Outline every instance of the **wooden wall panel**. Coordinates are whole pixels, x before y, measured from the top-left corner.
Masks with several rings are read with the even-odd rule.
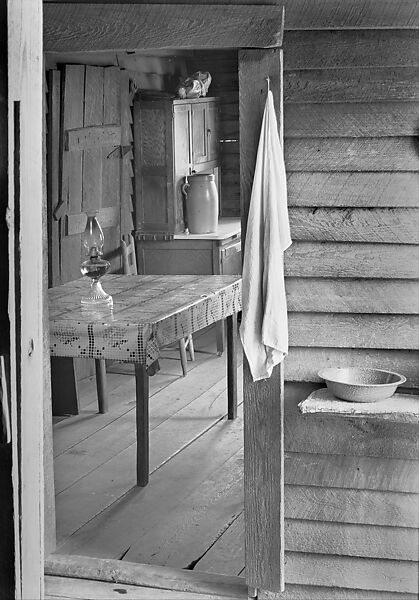
[[[396,67],[419,66],[419,50],[417,42],[417,32],[412,30],[377,31],[372,35],[370,31],[349,30],[345,31],[299,31],[292,32],[288,31],[284,39],[284,71],[300,69],[329,69],[361,67],[378,67],[389,66]]]
[[[122,50],[140,50],[155,49],[157,39],[159,48],[168,49],[221,48],[276,47],[281,45],[283,32],[282,7],[258,5],[242,6],[201,6],[177,4],[174,8],[168,5],[134,4],[114,4],[106,3],[101,6],[93,4],[59,4],[47,3],[44,7],[44,51],[53,52],[79,51]]]
[[[354,29],[363,28],[368,29],[391,28],[397,29],[404,28],[419,28],[419,9],[416,0],[403,0],[399,3],[392,0],[353,0],[349,3],[345,0],[285,0],[286,22],[286,29],[306,30],[321,29],[331,30],[336,29]]]
[[[417,445],[417,425],[400,423],[395,424],[384,420],[334,417],[316,415],[302,416],[297,407],[286,398],[285,407],[285,451],[313,454],[335,454],[349,456],[392,458],[415,460],[419,460],[419,449]],[[295,491],[290,499],[294,507],[288,516],[293,518],[312,519],[311,515],[323,510],[337,511],[334,514],[340,514],[338,510],[349,511],[348,517],[352,513],[352,522],[360,522],[357,508],[359,503],[359,513],[368,509],[363,504],[363,499],[372,497],[354,490],[352,508],[348,504],[349,500],[339,493],[333,496],[332,489],[311,486],[300,490],[300,486],[295,486]],[[417,494],[411,494],[410,499],[406,499],[404,493],[386,492],[388,500],[393,499],[396,503],[400,500],[407,501],[413,512],[417,499]],[[394,522],[370,522],[370,524],[395,525],[406,527],[415,527],[415,521],[406,516],[405,520]],[[376,500],[377,505],[382,502],[384,512],[385,498],[380,499],[381,492],[370,492]],[[306,494],[312,498],[299,506]],[[343,518],[324,519],[319,516],[319,520],[342,520]],[[306,506],[308,512],[299,512],[301,507]],[[330,502],[327,506],[323,504],[322,498]],[[303,498],[297,499],[301,492]],[[309,427],[310,435],[306,435]]]
[[[418,554],[418,537],[415,529],[381,526],[350,524],[343,525],[340,523],[286,519],[285,526],[286,551],[305,552],[319,554],[339,555],[400,560],[416,561]]]
[[[350,171],[417,171],[418,159],[417,140],[413,137],[393,137],[381,138],[348,138],[290,139],[285,142],[285,158],[288,172],[297,171],[323,171],[330,172],[337,171],[341,172]]]
[[[350,6],[346,0],[284,0],[283,4],[286,11],[286,30],[307,30],[318,29],[322,30],[343,29],[377,29],[381,28],[392,29],[419,29],[419,10],[416,0],[403,0],[397,4],[392,0],[351,0]],[[220,4],[233,5],[278,5],[277,0],[183,0],[182,4],[215,5]],[[103,3],[122,4],[127,0],[103,0]],[[69,0],[44,0],[45,3],[51,2],[58,3],[66,2]],[[146,4],[161,4],[161,0],[148,0]],[[166,0],[165,4],[178,4],[180,0]],[[89,0],[73,0],[74,4],[91,2]],[[139,4],[143,0],[134,0]]]
[[[85,67],[78,65],[68,65],[64,70],[61,80],[63,85],[62,100],[62,126],[64,130],[83,127],[84,121],[84,93]],[[62,170],[60,203],[62,207],[62,216],[66,214],[80,214],[82,209],[83,171],[83,151],[62,151]],[[65,283],[80,276],[81,243],[79,236],[67,236],[64,227],[64,221],[62,217],[61,247],[61,283]]]
[[[414,279],[419,277],[419,247],[396,244],[339,243],[325,242],[320,244],[313,242],[294,242],[285,254],[285,276],[306,277],[377,278],[390,279]]]
[[[419,67],[393,67],[367,68],[329,69],[310,69],[284,72],[284,101],[289,102],[357,102],[405,100],[417,100],[419,93]]]
[[[386,243],[403,244],[419,244],[419,209],[367,208],[316,208],[312,209],[308,208],[290,208],[289,217],[292,239],[298,241],[327,241],[350,242]]]
[[[402,492],[410,492],[419,494],[419,473],[416,461],[374,457],[358,457],[339,455],[293,453],[287,452],[285,458],[285,484],[306,485],[320,487],[355,489],[363,489]]]
[[[352,313],[410,314],[419,314],[419,281],[368,280],[350,279],[292,278],[288,277],[286,281],[287,303],[289,312]]]
[[[101,208],[102,194],[102,148],[96,144],[96,147],[83,150],[83,193],[82,210],[86,211],[90,209],[98,210]],[[103,125],[104,92],[103,94],[104,68],[98,67],[86,66],[85,71],[84,123],[84,127],[99,125]]]
[[[418,498],[416,494],[381,491],[361,490],[306,486],[297,486],[286,484],[285,489],[285,514],[286,518],[320,521],[388,526],[395,527],[418,528],[417,502]]]
[[[323,172],[296,172],[288,174],[288,206],[297,206],[366,207],[419,207],[419,172],[391,172]]]
[[[339,587],[349,587],[355,589],[370,589],[411,593],[417,593],[418,589],[417,578],[417,566],[415,562],[332,556],[318,555],[306,553],[287,553],[287,581],[294,584],[319,585],[335,585]]]
[[[285,109],[285,137],[290,138],[312,138],[349,137],[353,138],[368,137],[412,136],[417,135],[419,103],[408,101],[395,101],[391,102],[371,102],[347,103],[343,102],[329,103],[300,103],[288,104]]]
[[[290,313],[288,318],[290,333],[290,346],[349,348],[371,348],[396,349],[401,348],[415,350],[419,349],[419,317],[411,315],[390,315],[369,314],[311,313]]]

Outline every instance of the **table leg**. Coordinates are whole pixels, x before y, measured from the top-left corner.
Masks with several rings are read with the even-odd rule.
[[[146,371],[146,367],[136,362],[135,367],[136,391],[136,438],[137,448],[136,452],[137,468],[137,485],[143,487],[147,485],[149,480],[149,377]]]
[[[222,355],[224,351],[225,341],[225,327],[223,319],[222,321],[218,321],[215,325],[216,329],[216,339],[217,355],[220,356]]]
[[[109,403],[107,393],[107,389],[106,364],[105,360],[95,359],[96,384],[97,388],[97,393],[99,412],[101,414],[105,414],[109,409]]]
[[[226,318],[227,328],[227,383],[228,405],[228,419],[235,419],[237,415],[237,315],[234,314]]]

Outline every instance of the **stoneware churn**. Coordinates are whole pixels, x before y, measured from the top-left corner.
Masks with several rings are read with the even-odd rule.
[[[185,184],[182,187],[182,191],[185,196],[186,214],[186,222],[190,233],[197,234],[212,233],[217,231],[219,206],[218,193],[213,174],[195,174],[187,177]]]

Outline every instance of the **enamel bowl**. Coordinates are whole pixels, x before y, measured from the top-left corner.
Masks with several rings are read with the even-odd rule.
[[[337,398],[347,401],[373,403],[391,397],[395,392],[398,386],[406,382],[406,378],[402,375],[381,369],[348,367],[349,368],[327,368],[322,370],[317,374],[325,381],[328,388]]]

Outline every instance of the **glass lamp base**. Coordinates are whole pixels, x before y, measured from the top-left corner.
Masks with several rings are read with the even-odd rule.
[[[99,280],[93,280],[91,286],[89,294],[81,298],[81,305],[87,305],[92,306],[105,305],[109,306],[113,305],[113,301],[112,297],[104,291]]]

